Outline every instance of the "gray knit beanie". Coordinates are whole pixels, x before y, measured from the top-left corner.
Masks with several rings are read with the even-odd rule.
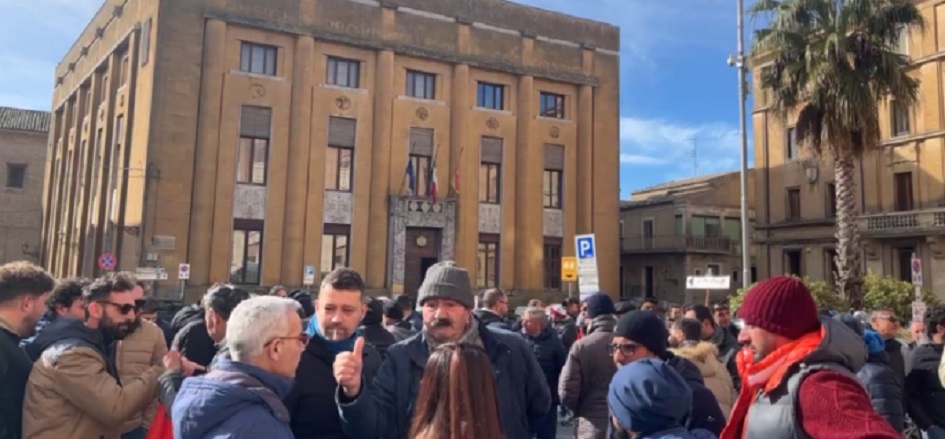
[[[453,300],[470,309],[474,308],[474,295],[471,287],[469,275],[467,270],[459,266],[453,261],[443,261],[433,265],[428,269],[424,280],[419,289],[417,303],[422,306],[426,299],[439,298]]]

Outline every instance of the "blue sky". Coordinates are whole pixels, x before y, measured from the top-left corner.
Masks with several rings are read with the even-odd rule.
[[[736,49],[735,0],[517,0],[521,3],[614,24],[621,27],[621,171],[620,196],[625,200],[631,191],[675,179],[739,169],[738,107],[736,70],[726,65],[726,58]],[[49,110],[55,66],[104,0],[0,0],[0,91],[0,105]],[[698,153],[693,161],[693,143]]]

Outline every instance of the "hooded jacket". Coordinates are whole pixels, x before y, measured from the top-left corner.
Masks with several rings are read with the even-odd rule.
[[[513,331],[513,325],[494,312],[488,309],[477,309],[473,311],[475,315],[479,319],[482,324],[488,327],[492,327],[509,331]]]
[[[367,307],[367,311],[362,320],[360,328],[360,334],[364,337],[365,341],[374,347],[380,355],[382,359],[386,358],[388,348],[396,342],[394,335],[383,326],[383,304],[379,300],[371,299]]]
[[[20,439],[22,435],[22,411],[25,388],[32,367],[32,363],[27,355],[18,345],[20,341],[20,335],[12,330],[6,323],[0,320],[0,439]]]
[[[687,359],[698,368],[703,379],[704,384],[712,393],[715,397],[722,412],[726,419],[729,417],[737,396],[732,379],[728,371],[718,358],[718,350],[714,344],[707,342],[700,342],[696,344],[686,345],[671,350],[676,356]]]
[[[413,330],[412,326],[409,322],[401,321],[394,324],[386,326],[387,331],[391,333],[394,337],[396,343],[407,339],[411,337],[417,333],[417,332]]]
[[[27,353],[37,360],[28,380],[23,408],[23,439],[67,438],[118,438],[122,432],[122,425],[141,413],[155,397],[157,378],[162,369],[159,365],[149,367],[136,376],[119,381],[117,370],[101,332],[87,327],[78,319],[59,319],[45,330],[27,348]]]
[[[559,380],[558,389],[561,404],[573,410],[576,423],[576,439],[605,439],[610,424],[607,402],[607,393],[611,380],[617,369],[609,352],[609,347],[612,343],[616,321],[613,315],[602,315],[590,321],[588,334],[575,342],[570,350]]]
[[[282,400],[292,389],[292,380],[279,376],[250,364],[221,359],[216,369],[205,376],[185,379],[171,411],[175,439],[200,439],[204,438],[223,439],[294,439],[289,423],[290,415]]]

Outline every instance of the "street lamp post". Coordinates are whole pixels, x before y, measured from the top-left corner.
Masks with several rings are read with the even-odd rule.
[[[742,278],[742,287],[747,288],[751,282],[749,229],[748,194],[748,156],[746,122],[747,86],[746,76],[747,70],[745,55],[744,28],[744,0],[737,0],[737,56],[729,58],[729,64],[735,66],[738,70],[739,104],[739,119],[741,143],[740,171],[741,213],[741,244],[743,273]]]

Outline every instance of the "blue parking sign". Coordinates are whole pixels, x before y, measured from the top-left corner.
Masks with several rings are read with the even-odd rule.
[[[593,235],[586,236],[580,237],[577,240],[577,255],[579,259],[595,258],[595,244]]]

